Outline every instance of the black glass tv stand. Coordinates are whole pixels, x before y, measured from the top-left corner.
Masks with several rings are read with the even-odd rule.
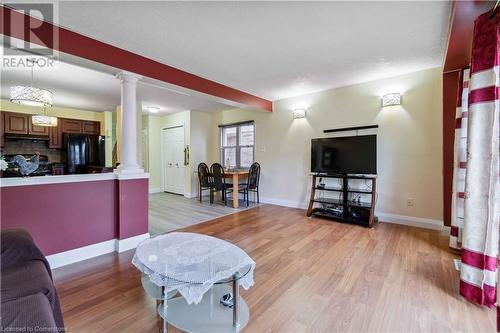
[[[374,217],[376,197],[376,175],[357,175],[333,174],[329,175],[325,174],[312,174],[312,184],[311,195],[307,213],[307,217],[318,216],[332,219],[339,222],[345,222],[359,224],[371,228],[378,218]],[[338,180],[339,186],[327,186],[318,180],[322,179],[334,179]],[[349,185],[349,180],[354,180],[363,181],[364,188],[351,188]],[[320,190],[322,194],[329,193],[331,195],[321,196],[317,196]],[[361,197],[369,197],[369,201],[365,200],[361,201]]]

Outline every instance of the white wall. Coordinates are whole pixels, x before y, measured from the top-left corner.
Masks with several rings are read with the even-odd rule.
[[[217,150],[212,148],[214,144],[214,140],[218,140],[218,135],[212,130],[218,126],[217,120],[220,118],[216,115],[217,114],[204,112],[191,111],[190,118],[190,164],[191,186],[191,196],[193,197],[199,195],[199,184],[197,170],[198,163],[205,162],[209,166],[218,160],[211,157],[211,151]]]
[[[400,76],[277,101],[272,113],[239,109],[223,111],[214,116],[220,124],[225,124],[247,120],[256,120],[256,160],[262,165],[261,186],[261,197],[268,201],[292,206],[305,207],[308,202],[310,191],[310,143],[312,138],[328,137],[323,133],[323,129],[379,124],[377,150],[378,177],[377,186],[378,190],[377,213],[385,217],[391,214],[432,220],[437,223],[442,220],[442,120],[441,68],[436,68]],[[402,92],[402,107],[381,108],[380,96],[389,92]],[[292,110],[299,107],[307,107],[307,119],[293,120]],[[214,146],[210,156],[217,156],[219,148],[218,140],[213,140]],[[407,198],[414,199],[413,207],[407,207]],[[212,137],[218,136],[218,129],[214,125]]]

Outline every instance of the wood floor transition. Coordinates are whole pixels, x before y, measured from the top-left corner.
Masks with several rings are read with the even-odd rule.
[[[226,207],[220,203],[220,197],[217,195],[214,204],[210,204],[208,195],[204,197],[201,203],[198,198],[186,198],[180,195],[163,192],[149,195],[149,233],[153,236],[182,228],[202,222],[210,220],[244,210],[248,209],[245,203],[241,199],[239,208],[233,208],[231,199]],[[256,202],[250,202],[250,207],[256,206]]]
[[[212,235],[230,241],[243,249],[256,261],[255,286],[242,294],[250,308],[250,322],[243,332],[448,332],[455,331],[478,332],[494,332],[496,313],[473,305],[458,296],[458,274],[451,260],[457,257],[449,251],[446,236],[440,232],[379,222],[373,229],[315,218],[306,218],[304,210],[265,205],[189,227],[182,230]],[[62,306],[66,326],[70,332],[157,332],[158,326],[155,310],[156,303],[145,294],[140,283],[140,274],[130,263],[134,251],[118,254],[110,254],[54,270],[54,275]]]

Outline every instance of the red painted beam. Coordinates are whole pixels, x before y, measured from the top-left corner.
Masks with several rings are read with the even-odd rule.
[[[111,45],[91,38],[69,30],[24,14],[4,6],[0,6],[3,24],[0,25],[0,33],[4,35],[27,41],[39,45],[45,45],[55,50],[128,71],[186,88],[239,103],[260,108],[272,112],[272,102],[268,100],[247,93],[201,77],[164,64],[148,58]],[[41,26],[37,31],[39,40],[31,38],[27,30],[29,26]],[[53,43],[52,38],[54,31],[58,37],[57,43]],[[11,30],[11,27],[20,27],[16,29]]]

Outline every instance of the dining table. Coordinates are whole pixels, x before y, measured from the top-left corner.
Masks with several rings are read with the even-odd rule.
[[[248,178],[248,174],[249,170],[247,169],[231,169],[229,170],[225,170],[225,174],[224,172],[226,178],[232,178],[233,190],[233,208],[238,208],[239,206],[239,191],[238,193],[239,187],[239,183],[240,179]]]

